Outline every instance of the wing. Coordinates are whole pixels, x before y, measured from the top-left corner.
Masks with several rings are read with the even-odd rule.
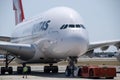
[[[5,41],[9,42],[11,38],[6,36],[0,36],[0,41]]]
[[[20,44],[8,42],[0,41],[0,49],[3,50],[7,51],[8,52],[12,55],[14,55],[19,58],[26,60],[30,59],[34,56],[35,50],[34,46],[31,44]]]
[[[112,45],[117,47],[117,49],[120,49],[120,40],[113,40],[109,41],[105,41],[99,42],[94,42],[90,43],[88,50],[85,54],[87,56],[92,57],[92,55],[94,51],[94,49],[99,48],[103,51],[108,49],[110,45],[111,46]]]
[[[93,50],[97,48],[101,48],[103,50],[109,49],[107,48],[112,45],[117,47],[117,49],[120,49],[120,40],[110,40],[112,41],[108,41],[96,42],[90,43],[88,51]]]

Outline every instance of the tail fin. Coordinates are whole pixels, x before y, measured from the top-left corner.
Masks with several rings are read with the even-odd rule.
[[[22,5],[22,1],[20,0],[13,0],[13,10],[15,10],[15,23],[16,25],[21,22],[22,22],[24,18],[24,14]]]

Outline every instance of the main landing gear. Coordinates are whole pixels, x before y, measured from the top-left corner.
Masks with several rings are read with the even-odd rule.
[[[27,65],[25,63],[21,64],[24,66],[18,66],[17,69],[17,74],[23,74],[23,67],[25,67]],[[30,74],[31,72],[31,68],[32,67],[28,66],[27,67],[28,69],[27,74]]]
[[[13,72],[13,68],[12,67],[8,67],[9,63],[15,59],[15,57],[14,57],[10,59],[9,60],[9,56],[8,53],[5,57],[5,67],[1,67],[1,74],[4,75],[6,71],[7,72],[9,73],[7,74],[12,74]]]
[[[65,74],[68,78],[70,76],[74,77],[74,71],[76,67],[75,68],[75,63],[77,63],[77,57],[69,57],[68,62],[68,66],[66,67]]]
[[[8,73],[9,74],[13,74],[13,68],[11,67],[9,67],[9,65],[15,58],[16,57],[10,58],[9,54],[8,54],[6,55],[5,56],[5,67],[1,67],[1,75],[4,75],[7,71]],[[17,74],[23,74],[23,67],[27,65],[25,64],[24,63],[22,67],[20,66],[17,67]],[[31,72],[31,67],[29,66],[27,66],[28,70],[28,72],[26,73],[30,74]]]
[[[54,73],[58,73],[58,66],[53,66],[53,64],[50,64],[50,66],[44,66],[44,73],[50,73],[50,72]]]

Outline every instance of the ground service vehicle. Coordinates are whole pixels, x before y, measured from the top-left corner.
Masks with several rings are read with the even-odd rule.
[[[112,67],[107,67],[103,66],[105,67],[95,66],[81,66],[83,67],[79,67],[77,71],[79,73],[77,74],[79,77],[92,78],[102,78],[113,79],[116,75],[116,68]]]

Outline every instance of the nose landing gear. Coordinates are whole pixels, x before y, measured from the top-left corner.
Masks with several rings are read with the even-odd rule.
[[[70,76],[74,77],[74,71],[76,67],[75,68],[75,63],[77,63],[77,57],[69,57],[68,62],[68,66],[66,67],[65,74],[68,78]]]

